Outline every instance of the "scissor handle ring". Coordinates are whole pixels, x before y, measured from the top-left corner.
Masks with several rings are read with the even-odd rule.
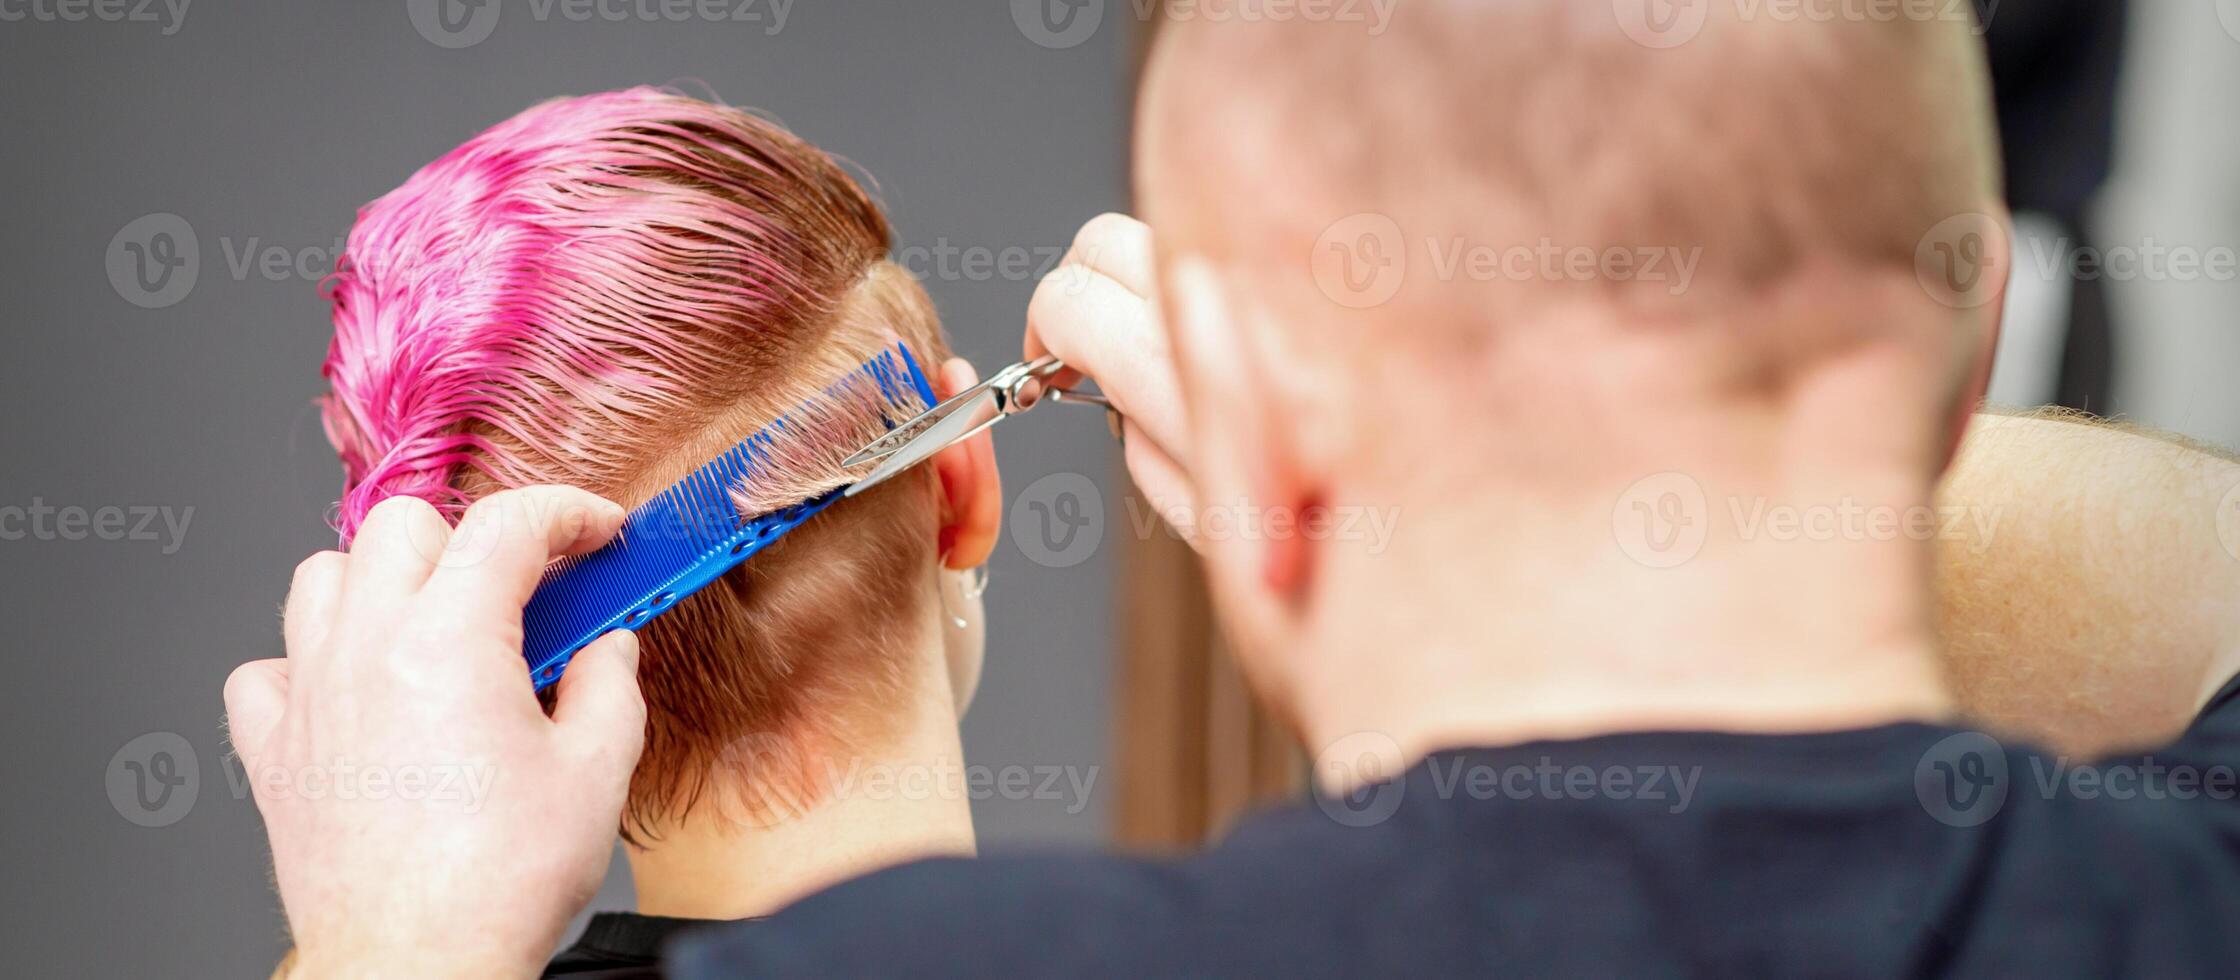
[[[1018,367],[1012,376],[999,382],[994,388],[999,397],[998,409],[1000,414],[1007,415],[1030,408],[1040,400],[1045,391],[1038,383],[1064,369],[1064,363],[1053,355],[1046,355]],[[1036,388],[1029,390],[1028,384],[1038,384]]]

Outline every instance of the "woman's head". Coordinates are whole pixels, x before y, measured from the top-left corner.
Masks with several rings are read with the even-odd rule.
[[[362,210],[330,287],[336,332],[324,370],[332,388],[321,409],[347,476],[337,524],[346,542],[372,504],[399,493],[424,498],[451,514],[494,489],[538,483],[573,483],[633,507],[778,417],[899,337],[930,365],[947,356],[935,312],[918,283],[887,258],[891,233],[876,203],[827,155],[764,118],[664,91],[645,88],[544,102],[467,141]],[[836,506],[643,629],[641,683],[649,705],[648,745],[633,788],[629,824],[641,827],[674,816],[710,791],[741,792],[750,807],[804,801],[817,791],[810,761],[874,744],[922,706],[926,630],[938,628],[938,567],[977,565],[993,540],[993,466],[984,452],[960,454]],[[952,643],[952,659],[977,659],[976,643]],[[737,787],[709,778],[717,768],[737,771]]]

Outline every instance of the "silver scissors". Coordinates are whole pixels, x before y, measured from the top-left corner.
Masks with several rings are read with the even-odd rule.
[[[1109,425],[1117,439],[1122,419],[1105,396],[1049,385],[1048,379],[1066,367],[1057,357],[1047,355],[1031,361],[1016,363],[998,370],[984,380],[890,430],[843,461],[843,469],[877,462],[876,468],[844,491],[843,496],[855,496],[933,455],[1045,400],[1104,407]]]

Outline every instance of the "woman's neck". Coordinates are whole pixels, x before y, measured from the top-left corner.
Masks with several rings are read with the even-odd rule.
[[[646,847],[626,846],[641,914],[686,918],[735,919],[765,915],[822,888],[885,867],[924,857],[973,855],[975,845],[955,709],[929,699],[916,714],[921,720],[881,751],[809,760],[821,791],[808,808],[748,826],[727,816],[713,798],[729,788],[719,787],[678,819],[650,828]]]

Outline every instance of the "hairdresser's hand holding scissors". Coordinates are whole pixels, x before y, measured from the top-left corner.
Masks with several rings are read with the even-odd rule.
[[[1122,214],[1102,214],[1083,226],[1059,267],[1043,279],[1030,303],[1024,347],[1028,360],[1054,353],[1068,368],[1049,380],[1060,388],[1079,383],[1082,375],[1094,380],[1121,420],[1126,463],[1139,489],[1162,514],[1171,506],[1188,506],[1195,496],[1189,472],[1191,457],[1174,364],[1159,312],[1151,231],[1144,223]]]
[[[494,494],[475,503],[454,531],[429,504],[400,496],[373,508],[348,554],[323,551],[298,567],[283,616],[287,658],[252,662],[235,671],[224,690],[230,729],[267,827],[279,891],[297,944],[299,976],[533,976],[602,878],[633,767],[642,748],[644,709],[636,681],[637,645],[631,633],[611,633],[578,655],[561,683],[556,711],[547,718],[523,674],[521,610],[551,557],[595,550],[619,529],[622,508],[579,489],[536,487]]]

